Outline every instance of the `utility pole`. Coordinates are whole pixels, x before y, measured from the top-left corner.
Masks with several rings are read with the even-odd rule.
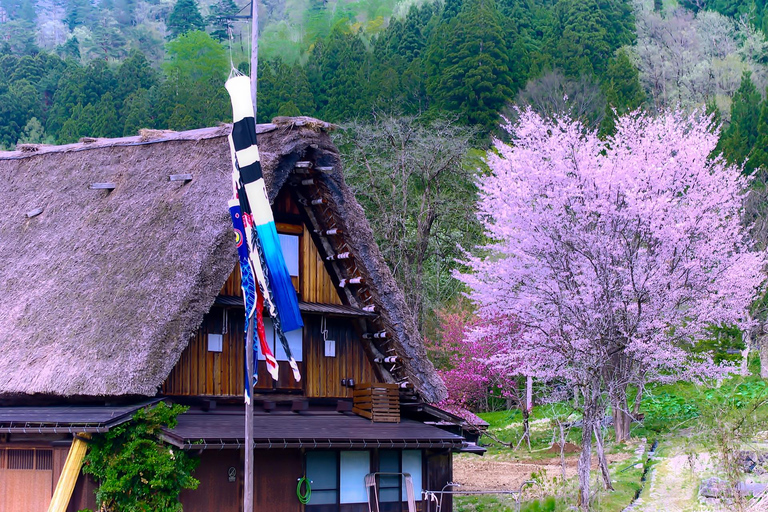
[[[246,338],[246,363],[248,394],[251,398],[246,402],[245,411],[245,446],[244,479],[244,512],[253,512],[254,457],[253,446],[253,403],[254,399],[253,392],[253,371],[255,362],[253,357],[255,315],[250,316]],[[257,0],[252,0],[251,12],[252,16],[251,29],[252,46],[251,51],[251,98],[254,109],[254,123],[257,118],[257,100],[258,52],[258,7]]]
[[[257,119],[257,87],[258,65],[258,5],[257,0],[252,0],[252,9],[251,38],[251,86],[252,102],[254,106],[254,119]]]
[[[244,512],[253,512],[253,505],[254,460],[253,443],[253,402],[255,397],[253,395],[253,369],[255,362],[253,356],[255,315],[250,316],[246,338],[246,365],[248,393],[251,399],[246,401],[245,408],[245,445],[244,482]]]

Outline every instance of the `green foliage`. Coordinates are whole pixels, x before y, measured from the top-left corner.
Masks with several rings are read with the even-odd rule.
[[[685,421],[699,416],[699,410],[695,403],[685,399],[685,398],[665,392],[656,394],[652,394],[644,398],[642,404],[642,410],[645,414],[644,423],[645,428],[656,432],[668,430],[676,425],[682,426]]]
[[[196,0],[177,0],[169,16],[166,24],[172,39],[178,37],[191,31],[201,31],[205,29],[205,23],[200,12]]]
[[[228,64],[224,48],[204,32],[194,31],[187,33],[168,43],[169,60],[164,67],[167,77],[160,90],[155,106],[158,125],[177,130],[181,130],[211,126],[226,120],[232,114],[228,96],[223,86],[227,76]]]
[[[500,14],[493,0],[468,0],[461,12],[435,33],[439,34],[431,43],[433,60],[437,60],[433,75],[428,80],[428,92],[435,97],[438,106],[446,110],[459,113],[461,121],[469,125],[479,125],[487,131],[494,130],[500,123],[499,113],[512,93],[508,85],[511,80],[509,69],[510,60],[506,42],[502,35]]]
[[[232,22],[231,18],[238,14],[239,9],[233,0],[219,0],[210,7],[210,14],[207,20],[208,24],[212,27],[211,36],[215,39],[221,42],[229,38],[228,30]]]
[[[745,165],[745,172],[752,172],[758,163],[751,160],[745,164],[748,156],[753,152],[758,136],[758,125],[761,114],[760,104],[761,100],[760,94],[751,79],[751,73],[745,72],[742,78],[740,87],[734,95],[731,110],[731,121],[729,125],[723,132],[714,153],[722,153],[725,159],[730,163],[738,165]]]
[[[191,476],[199,462],[183,451],[167,445],[159,439],[160,430],[166,426],[172,428],[176,425],[176,418],[187,409],[177,404],[170,406],[160,402],[156,407],[141,409],[135,414],[132,421],[114,427],[104,434],[96,436],[89,445],[89,451],[84,461],[83,472],[94,476],[100,483],[96,494],[97,502],[102,510],[113,510],[117,512],[178,512],[183,509],[178,500],[179,493],[184,489],[196,489],[199,482]]]
[[[745,348],[742,331],[737,326],[716,326],[711,328],[707,331],[712,335],[707,339],[703,340],[692,347],[690,347],[690,351],[694,353],[703,353],[710,354],[716,364],[725,363],[738,363],[742,358],[740,351]]]

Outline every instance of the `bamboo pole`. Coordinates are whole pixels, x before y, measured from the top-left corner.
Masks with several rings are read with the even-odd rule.
[[[51,502],[48,508],[48,512],[66,512],[72,495],[79,476],[83,461],[87,451],[87,444],[84,439],[90,439],[90,434],[77,434],[74,438],[52,497]]]
[[[251,88],[252,102],[254,106],[254,119],[257,120],[257,87],[258,65],[258,4],[257,0],[252,0],[251,47],[251,72],[250,76],[251,82]]]
[[[253,403],[254,399],[253,392],[253,368],[255,362],[253,358],[254,334],[254,325],[256,321],[255,315],[251,315],[246,336],[246,368],[247,376],[246,378],[250,400],[247,400],[245,406],[245,456],[244,479],[244,512],[253,512],[253,467],[254,463],[253,442]]]

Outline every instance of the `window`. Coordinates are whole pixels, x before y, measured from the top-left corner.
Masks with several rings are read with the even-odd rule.
[[[52,470],[52,450],[40,449],[7,449],[5,450],[0,450],[0,469],[25,470],[37,470],[48,471]]]
[[[264,321],[267,343],[278,361],[287,361],[288,358],[278,337],[275,332],[272,320],[264,317]],[[299,362],[303,360],[303,329],[299,329],[285,333],[291,352],[295,360]],[[259,350],[259,360],[265,360],[263,353]]]
[[[395,511],[401,508],[400,501],[402,476],[398,475],[379,475],[379,500],[382,505],[381,508],[382,512]],[[379,471],[389,473],[401,473],[400,458],[400,452],[393,450],[383,450],[379,452]]]
[[[402,472],[410,474],[412,478],[414,494],[415,498],[417,501],[421,499],[422,491],[422,455],[420,450],[404,450],[402,453]],[[407,500],[406,492],[404,488],[401,495],[403,501]]]
[[[338,452],[329,452],[315,451],[306,453],[306,474],[311,486],[311,496],[308,505],[321,505],[334,504],[338,503],[338,467],[337,462],[338,456]]]
[[[296,235],[284,234],[278,234],[279,239],[284,259],[289,272],[290,276],[295,277],[299,277],[299,250],[300,246],[299,242],[300,238]]]
[[[308,512],[337,512],[345,509],[340,505],[368,503],[368,490],[365,484],[366,475],[373,472],[396,473],[409,473],[412,479],[415,500],[420,501],[422,497],[422,452],[418,450],[379,450],[378,455],[378,468],[371,464],[372,455],[370,451],[343,451],[337,452],[311,451],[306,453],[306,475],[311,483],[311,498],[307,507]],[[408,500],[403,475],[378,475],[378,493],[381,512],[401,512],[402,502]]]
[[[367,489],[365,485],[365,476],[371,472],[370,465],[370,452],[366,451],[348,451],[340,453],[340,486],[341,490],[340,503],[367,503],[368,499],[367,494]]]

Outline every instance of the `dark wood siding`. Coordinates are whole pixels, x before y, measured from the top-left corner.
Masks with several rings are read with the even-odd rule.
[[[243,466],[241,450],[223,450],[221,451],[204,451],[200,457],[200,463],[193,476],[201,482],[196,490],[186,490],[181,493],[180,499],[184,512],[209,512],[213,511],[228,512],[242,512],[242,499],[243,487],[242,474]],[[236,473],[234,482],[229,482],[229,473],[231,467]]]
[[[164,384],[162,390],[165,395],[222,396],[242,396],[244,377],[243,363],[244,343],[244,317],[241,309],[228,310],[216,307],[204,319],[201,328],[197,331]],[[279,389],[284,390],[302,390],[302,384],[294,381],[287,362],[280,362],[279,382],[273,386],[273,380],[267,372],[265,363],[260,360],[258,368],[259,379],[255,388],[265,390]],[[208,352],[208,332],[221,333],[225,323],[227,332],[223,334],[222,352]],[[299,363],[300,370],[304,373],[304,363]]]
[[[442,490],[447,483],[452,481],[452,455],[450,451],[444,450],[425,450],[426,475],[424,479],[424,489],[429,490]],[[441,512],[452,512],[452,496],[448,494],[443,497],[443,504]]]
[[[354,379],[355,383],[375,382],[376,380],[371,364],[363,349],[362,344],[350,320],[344,319],[327,318],[327,339],[336,341],[336,357],[325,357],[325,343],[321,330],[321,316],[305,317],[305,362],[309,370],[305,379],[305,392],[307,397],[352,397],[352,388],[341,385],[341,379]]]
[[[301,512],[303,507],[298,500],[296,493],[297,480],[303,475],[303,458],[300,450],[255,450],[254,455],[254,465],[255,469],[254,482],[254,511],[259,512]]]

